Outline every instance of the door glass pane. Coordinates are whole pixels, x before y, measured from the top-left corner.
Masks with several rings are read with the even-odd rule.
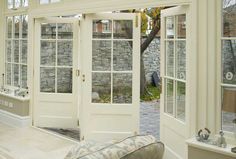
[[[6,81],[7,85],[11,85],[12,76],[11,71],[12,73],[12,64],[6,64]]]
[[[92,73],[92,102],[95,103],[111,103],[111,74],[109,73]]]
[[[223,40],[222,45],[222,65],[223,63],[222,69],[223,83],[228,84],[236,84],[236,40]]]
[[[102,39],[111,39],[112,27],[112,21],[110,20],[93,20],[93,38]]]
[[[13,47],[14,51],[14,61],[15,63],[19,63],[19,40],[15,40],[13,41],[14,43]]]
[[[177,16],[177,38],[181,39],[185,39],[186,37],[186,15],[184,14],[185,15],[181,15]]]
[[[169,39],[173,39],[175,36],[175,19],[172,15],[172,17],[167,17],[166,20],[166,38]]]
[[[7,40],[6,43],[7,47],[6,45],[6,55],[7,59],[6,57],[7,62],[11,62],[12,60],[11,61],[12,57],[12,41],[11,40]]]
[[[41,41],[41,65],[51,66],[55,66],[56,58],[56,42],[48,41]]]
[[[176,71],[177,74],[176,75],[178,79],[186,80],[186,42],[184,41],[176,41],[176,69],[177,73]]]
[[[185,121],[185,103],[186,91],[185,93],[186,88],[185,83],[181,82],[177,82],[177,93],[176,97],[177,99],[176,98],[177,104],[177,118],[183,121]]]
[[[41,38],[44,39],[55,39],[56,37],[56,24],[50,24],[52,23],[48,24],[44,23],[46,24],[41,24]]]
[[[116,39],[132,39],[133,37],[133,21],[131,20],[114,20],[113,32],[114,32],[113,38]]]
[[[173,80],[167,79],[165,81],[165,88],[166,86],[165,90],[166,94],[165,95],[165,112],[169,114],[173,115],[174,100],[174,84]]]
[[[174,77],[174,42],[172,41],[167,41],[166,44],[166,75],[172,77]]]
[[[236,37],[236,1],[234,0],[223,0],[223,36],[226,37]]]
[[[27,65],[21,65],[21,87],[23,88],[27,88]]]
[[[229,88],[224,87],[223,89],[222,87],[222,129],[225,131],[233,132],[235,131],[235,127],[233,121],[235,121],[236,119],[236,88]]]
[[[73,42],[71,41],[61,41],[59,42],[58,43],[58,55],[57,60],[58,64],[56,65],[61,66],[71,66],[73,65],[72,61],[73,47]]]
[[[57,71],[57,92],[60,93],[72,93],[72,81],[73,83],[72,74],[72,68],[58,68]]]
[[[28,34],[28,16],[26,15],[22,15],[22,38],[27,38]]]
[[[132,58],[133,46],[133,42],[131,41],[114,41],[113,44],[113,69],[116,71],[128,71],[132,70]]]
[[[113,103],[117,103],[130,104],[132,103],[132,74],[130,73],[114,73],[113,76]]]
[[[12,30],[13,22],[13,18],[11,17],[7,17],[7,36],[8,38],[12,38]]]
[[[43,92],[51,93],[55,93],[55,68],[49,68],[41,67],[40,70],[40,91]]]
[[[111,41],[101,40],[93,40],[92,53],[92,70],[95,71],[107,71],[111,70]]]
[[[21,63],[27,64],[27,40],[21,40]]]
[[[66,23],[64,24],[57,24],[58,26],[58,39],[73,39],[73,25],[71,24]]]
[[[21,17],[19,16],[14,16],[14,38],[19,38],[19,34],[20,36],[19,32],[20,34],[20,21]]]
[[[17,64],[13,64],[13,74],[14,72],[13,77],[14,85],[15,87],[19,87],[20,86],[19,79],[19,65]]]

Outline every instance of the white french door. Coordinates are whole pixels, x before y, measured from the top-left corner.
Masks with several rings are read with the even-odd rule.
[[[140,18],[138,14],[112,13],[108,13],[106,14],[97,14],[85,15],[81,23],[81,28],[83,52],[83,73],[82,77],[83,83],[82,85],[83,89],[83,102],[81,110],[81,123],[80,121],[82,139],[90,139],[102,141],[118,139],[139,133],[139,104],[140,100],[139,96],[140,78]]]
[[[47,19],[42,18],[35,21],[35,43],[34,66],[34,101],[33,116],[34,126],[42,127],[61,128],[76,128],[77,124],[78,94],[79,90],[78,79],[76,75],[77,69],[79,66],[78,59],[78,45],[79,25],[78,20],[66,18],[51,18]]]
[[[162,84],[161,105],[161,141],[165,143],[166,149],[165,157],[169,159],[175,159],[177,158],[182,159],[187,158],[187,149],[185,141],[189,136],[189,129],[190,115],[189,108],[190,106],[188,101],[190,93],[189,86],[189,68],[192,64],[189,64],[190,32],[189,6],[180,6],[177,7],[166,9],[161,12],[161,69]]]

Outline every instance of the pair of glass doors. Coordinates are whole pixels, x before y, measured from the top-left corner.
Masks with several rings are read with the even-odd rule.
[[[140,18],[138,14],[94,14],[82,16],[80,20],[73,18],[43,18],[35,20],[35,34],[34,75],[34,116],[33,125],[39,127],[62,128],[78,128],[78,122],[81,130],[81,138],[101,140],[108,137],[111,139],[120,138],[134,134],[139,131],[139,84],[140,40]],[[131,122],[132,126],[125,124]]]

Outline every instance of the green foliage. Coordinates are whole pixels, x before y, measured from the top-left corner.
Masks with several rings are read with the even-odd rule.
[[[147,92],[143,95],[141,96],[141,100],[146,101],[151,101],[155,100],[160,99],[160,88],[158,87],[156,87],[152,85],[148,85],[147,87],[148,91],[152,94],[147,93]]]

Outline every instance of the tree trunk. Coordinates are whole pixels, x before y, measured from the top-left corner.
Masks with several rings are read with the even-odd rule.
[[[142,54],[141,53],[140,62],[141,65],[140,68],[141,66],[140,71],[140,94],[143,95],[145,94],[146,81],[145,72],[144,66],[144,62]]]

